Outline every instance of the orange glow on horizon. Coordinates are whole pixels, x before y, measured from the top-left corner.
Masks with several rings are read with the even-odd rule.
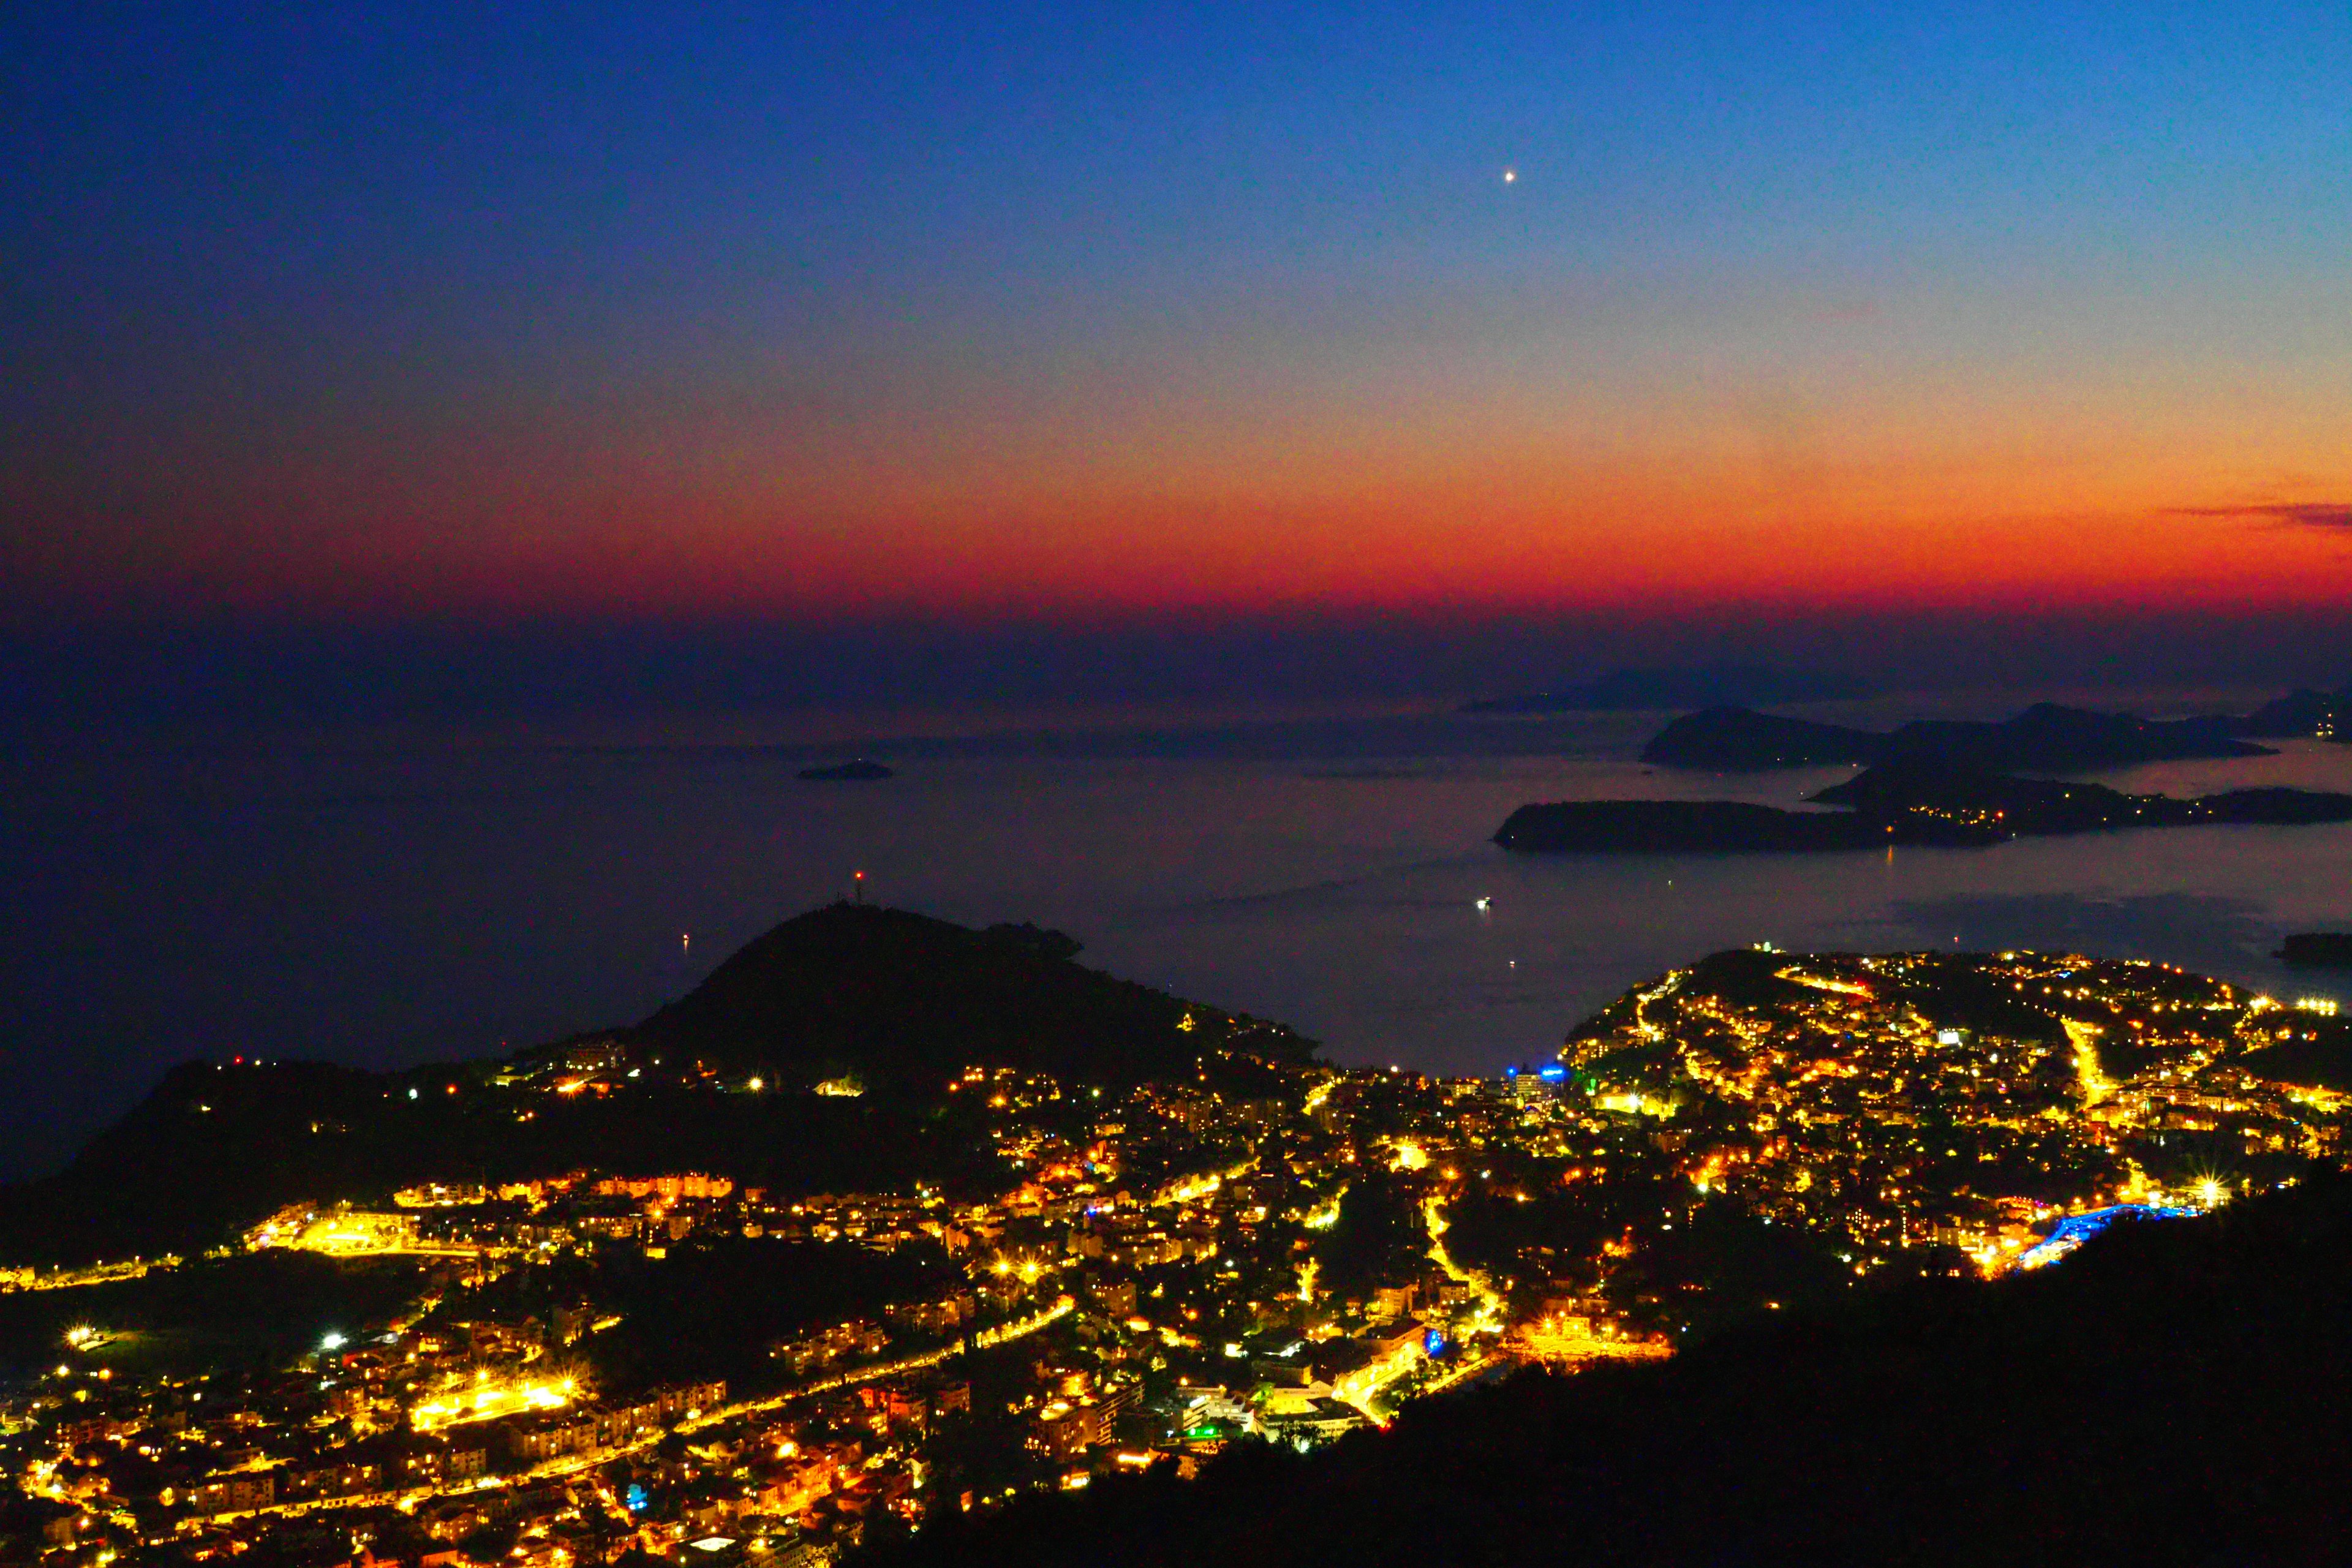
[[[393,450],[381,441],[171,477],[28,560],[18,591],[92,603],[359,618],[412,614],[997,617],[1369,611],[1410,614],[1772,612],[2333,607],[2352,595],[2352,529],[2285,519],[2280,505],[2352,499],[2352,458],[2316,411],[2111,393],[2052,416],[2050,398],[1934,394],[1880,408],[1852,389],[1786,407],[1692,399],[1608,404],[1590,392],[1536,404],[1490,390],[1402,407],[1327,402],[1255,426],[1216,405],[1023,412],[1017,420],[765,431],[723,416],[557,432],[518,419]],[[174,525],[153,531],[128,521],[169,511]]]

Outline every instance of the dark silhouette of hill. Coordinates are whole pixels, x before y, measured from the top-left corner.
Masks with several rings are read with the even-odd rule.
[[[93,1137],[62,1173],[0,1191],[0,1261],[74,1261],[201,1250],[293,1201],[377,1197],[412,1183],[521,1180],[589,1167],[619,1172],[708,1171],[784,1189],[877,1188],[922,1177],[951,1185],[991,1166],[992,1156],[945,1084],[970,1065],[1006,1067],[1108,1088],[1161,1076],[1191,1081],[1226,1047],[1274,1059],[1306,1060],[1313,1045],[1282,1027],[1241,1018],[1077,965],[1072,939],[1026,924],[976,931],[904,911],[839,903],[785,921],[721,965],[695,991],[635,1026],[496,1058],[382,1073],[307,1062],[184,1063],[117,1123]],[[854,1098],[809,1092],[824,1079],[851,1079],[866,1091]],[[582,1084],[582,1092],[552,1093],[559,1080]]]
[[[985,1520],[951,1517],[866,1562],[880,1565],[1016,1562],[1036,1568],[1105,1563],[1174,1568],[1212,1557],[1239,1568],[1452,1564],[2176,1564],[2341,1563],[2346,1555],[2352,1438],[2341,1417],[2352,1384],[2352,1195],[2343,1176],[2315,1171],[2302,1186],[2244,1201],[2203,1220],[2120,1224],[2055,1268],[1996,1282],[1919,1279],[1794,1319],[1762,1313],[1660,1365],[1519,1376],[1491,1389],[1412,1405],[1389,1431],[1359,1433],[1309,1458],[1262,1447],[1235,1450],[1191,1486],[1161,1474],[1019,1505]]]
[[[1727,772],[1818,764],[1876,764],[1908,762],[1986,772],[2063,771],[2187,758],[2238,757],[2268,754],[2269,749],[2240,738],[2239,720],[2214,716],[2160,721],[2040,703],[2003,721],[1916,721],[1885,733],[1755,712],[1744,707],[1714,707],[1675,720],[1646,745],[1641,760],[1655,764]]]
[[[1459,710],[1465,714],[1521,715],[1580,711],[1703,708],[1727,704],[1752,705],[1848,700],[1868,694],[1860,684],[1843,677],[1758,665],[1716,664],[1695,667],[1614,669],[1591,681],[1562,686],[1553,690],[1470,701]]]
[[[2352,744],[2352,685],[2334,693],[2305,689],[2298,689],[2265,705],[2238,722],[2235,733],[2256,738],[2311,737]]]
[[[1202,1049],[1246,1037],[1255,1054],[1307,1059],[1312,1046],[1286,1030],[1256,1024],[1077,965],[1076,942],[1033,926],[1000,926],[979,931],[908,911],[840,902],[787,921],[728,959],[696,989],[625,1034],[632,1051],[692,1055],[725,1071],[763,1072],[773,1081],[803,1085],[852,1075],[870,1088],[937,1089],[968,1065],[985,1061],[1093,1084],[1129,1084],[1171,1074],[1190,1077]]]
[[[1640,756],[1643,762],[1662,765],[1728,771],[1745,771],[1824,763],[1863,764],[1882,752],[1886,736],[1851,727],[1757,712],[1745,707],[1722,706],[1705,709],[1675,720],[1648,742]]]

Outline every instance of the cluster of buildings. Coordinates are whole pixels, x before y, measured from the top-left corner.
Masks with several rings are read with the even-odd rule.
[[[2297,1080],[2302,1064],[2271,1047],[2306,1036],[2325,1018],[2162,964],[2035,953],[1795,957],[1761,952],[1722,955],[1620,1001],[1572,1042],[1566,1059],[1601,1104],[1641,1101],[1654,1110],[1660,1147],[1696,1190],[1731,1196],[1748,1211],[1834,1242],[1843,1262],[1864,1273],[1923,1249],[1948,1249],[1952,1267],[2000,1273],[2066,1217],[2117,1205],[2211,1206],[2234,1194],[2289,1179],[2308,1161],[2340,1155],[2342,1095]]]
[[[2339,1099],[2264,1071],[2313,1017],[2164,967],[2042,955],[1811,957],[1724,954],[1626,996],[1577,1033],[1559,1059],[1486,1081],[1203,1056],[1197,1080],[1116,1093],[976,1066],[946,1088],[982,1121],[996,1176],[963,1189],[781,1194],[710,1173],[589,1172],[509,1185],[425,1184],[366,1205],[293,1205],[251,1230],[247,1247],[406,1261],[416,1288],[399,1313],[334,1334],[289,1365],[241,1374],[116,1376],[101,1323],[0,1406],[0,1456],[16,1488],[0,1510],[0,1561],[95,1568],[126,1556],[184,1563],[262,1552],[295,1567],[397,1561],[422,1568],[568,1568],[643,1555],[709,1567],[826,1562],[936,1516],[1164,1466],[1185,1475],[1234,1442],[1321,1443],[1388,1420],[1401,1405],[1523,1364],[1661,1356],[1711,1310],[1780,1305],[1727,1261],[1760,1238],[1857,1280],[1891,1265],[2000,1272],[2070,1217],[2122,1203],[2207,1206],[2340,1150]],[[608,1350],[629,1310],[599,1281],[634,1279],[746,1249],[803,1269],[842,1268],[860,1256],[898,1284],[740,1350],[751,1371],[644,1384],[614,1373]],[[627,1093],[622,1064],[579,1059],[540,1085],[539,1093]]]

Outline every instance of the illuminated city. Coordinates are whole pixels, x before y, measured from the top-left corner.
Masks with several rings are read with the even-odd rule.
[[[1953,6],[1661,0],[1638,5],[417,4],[0,5],[0,1568],[2176,1568],[2352,1562],[2352,8],[2336,4]]]
[[[445,1181],[284,1206],[243,1232],[246,1256],[313,1255],[335,1268],[399,1268],[410,1284],[383,1320],[352,1322],[268,1372],[138,1377],[116,1359],[141,1337],[77,1321],[57,1348],[61,1362],[9,1413],[26,1487],[119,1553],[160,1538],[217,1552],[378,1525],[384,1510],[457,1552],[560,1564],[638,1548],[780,1563],[824,1560],[870,1535],[1165,1465],[1181,1477],[1236,1443],[1312,1448],[1517,1368],[1663,1360],[1693,1331],[1890,1275],[1997,1276],[2053,1264],[2120,1217],[2204,1214],[2340,1157],[2345,1096],[2298,1078],[2305,1048],[2338,1020],[2161,965],[2049,953],[1796,955],[1764,947],[1723,952],[1636,989],[1571,1033],[1558,1060],[1465,1080],[1253,1054],[1245,1026],[1201,1055],[1191,1077],[1122,1091],[978,1063],[933,1086],[993,1154],[978,1184],[789,1194],[707,1172],[573,1173],[493,1184]],[[601,1383],[635,1313],[662,1312],[665,1271],[741,1268],[748,1253],[825,1273],[858,1258],[904,1268],[899,1286],[877,1274],[849,1316],[806,1319],[755,1346],[703,1344],[700,1373]],[[621,1102],[668,1089],[766,1094],[610,1044],[563,1048],[469,1069],[442,1098],[487,1097],[489,1115],[530,1119],[543,1096]],[[259,1065],[212,1068],[223,1093]]]

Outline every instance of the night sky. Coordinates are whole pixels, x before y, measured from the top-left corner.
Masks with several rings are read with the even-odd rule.
[[[2342,6],[1748,7],[1305,8],[19,6],[2,23],[0,631],[299,627],[323,636],[422,626],[974,627],[1591,618],[1614,626],[1937,616],[2340,619],[2352,565],[2352,17]]]

